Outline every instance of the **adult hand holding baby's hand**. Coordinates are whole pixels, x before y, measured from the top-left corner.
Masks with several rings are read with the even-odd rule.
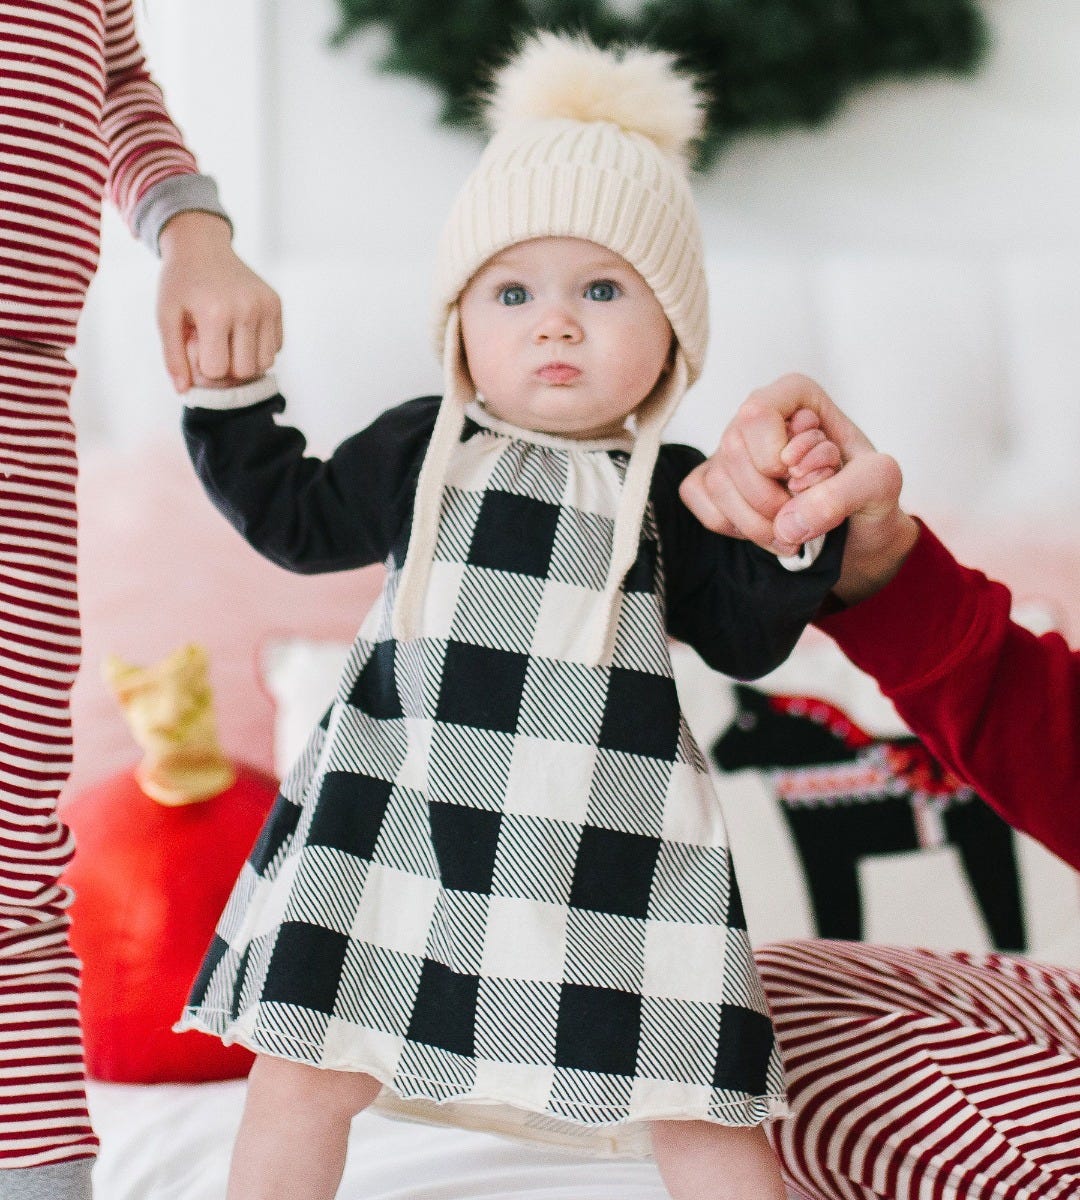
[[[229,374],[216,378],[205,375],[200,366],[200,350],[197,337],[192,333],[185,344],[184,349],[185,363],[190,377],[190,387],[201,389],[223,390],[241,387],[260,378],[265,372],[259,372],[249,378],[243,378]],[[188,389],[177,389],[182,392]]]
[[[834,592],[849,604],[866,597],[891,579],[918,537],[918,525],[898,507],[902,476],[896,460],[876,451],[865,435],[815,382],[802,375],[788,375],[750,394],[728,425],[714,454],[686,477],[681,488],[682,499],[706,527],[731,536],[742,537],[778,554],[792,554],[799,545],[850,520],[843,569]]]
[[[172,218],[162,230],[159,241],[162,258],[157,313],[166,366],[179,393],[193,386],[226,386],[264,374],[273,363],[283,341],[281,306],[278,295],[233,252],[228,224],[218,216],[200,212],[183,212]],[[194,343],[194,359],[188,352]]]
[[[811,380],[793,374],[752,393],[738,410],[722,436],[716,452],[685,479],[680,492],[683,500],[708,529],[746,539],[779,554],[793,554],[801,543],[838,525],[846,513],[815,528],[791,523],[793,493],[803,490],[835,473],[841,466],[842,452],[823,427],[820,412],[827,397]]]

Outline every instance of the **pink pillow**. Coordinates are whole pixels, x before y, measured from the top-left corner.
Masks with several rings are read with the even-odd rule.
[[[309,636],[351,641],[382,582],[382,567],[320,576],[296,576],[260,558],[212,507],[196,478],[177,432],[176,439],[127,450],[93,449],[83,454],[80,483],[80,585],[84,638],[83,666],[73,693],[74,763],[67,796],[132,763],[139,756],[119,708],[100,678],[101,662],[109,652],[143,665],[155,662],[185,642],[196,641],[207,647],[222,745],[229,756],[268,772],[273,772],[273,704],[259,682],[259,647],[270,633],[302,633]]]

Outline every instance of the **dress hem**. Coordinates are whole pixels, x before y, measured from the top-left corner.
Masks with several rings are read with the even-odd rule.
[[[717,1114],[668,1108],[589,1120],[576,1119],[547,1108],[539,1108],[518,1097],[470,1093],[445,1080],[432,1079],[412,1073],[393,1073],[359,1062],[347,1064],[319,1062],[260,1044],[255,1037],[230,1029],[232,1015],[225,1010],[188,1010],[173,1027],[174,1032],[196,1031],[219,1037],[226,1045],[239,1044],[257,1054],[264,1054],[320,1069],[352,1071],[372,1076],[385,1090],[371,1105],[390,1118],[455,1126],[602,1157],[643,1158],[651,1157],[647,1128],[652,1121],[703,1121],[729,1128],[750,1128],[790,1114],[785,1094],[766,1093],[742,1103],[714,1107],[740,1110],[747,1120],[726,1120]],[[492,1119],[492,1109],[507,1108],[523,1118],[516,1124]],[[563,1104],[565,1109],[611,1111],[611,1107],[577,1102]],[[289,1034],[276,1034],[279,1039],[316,1050],[322,1048]],[[401,1083],[427,1084],[431,1090],[402,1091]],[[525,1124],[530,1116],[553,1125],[547,1128]],[[436,1088],[443,1095],[431,1095]],[[475,1108],[475,1117],[466,1111]]]

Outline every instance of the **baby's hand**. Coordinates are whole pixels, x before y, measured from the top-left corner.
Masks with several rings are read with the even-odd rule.
[[[797,495],[836,474],[842,464],[840,448],[823,432],[817,413],[805,408],[798,411],[786,422],[789,440],[779,456],[787,469],[786,487],[792,495]]]

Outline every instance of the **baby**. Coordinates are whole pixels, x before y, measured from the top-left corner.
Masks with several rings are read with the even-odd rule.
[[[330,707],[292,771],[225,911],[181,1024],[246,1044],[258,1053],[230,1177],[229,1200],[331,1199],[340,1179],[351,1117],[375,1102],[385,1111],[609,1154],[653,1154],[673,1198],[781,1200],[786,1195],[762,1123],[786,1111],[782,1068],[752,956],[725,833],[704,760],[678,707],[667,638],[688,641],[716,668],[743,678],[764,674],[785,658],[839,574],[843,532],[784,557],[709,531],[679,498],[679,486],[704,459],[695,449],[659,443],[664,424],[700,371],[708,332],[701,240],[683,154],[701,125],[698,95],[660,53],[605,53],[584,42],[540,35],[499,75],[491,104],[496,133],[453,208],[439,248],[437,324],[446,390],[393,408],[322,461],[305,455],[302,435],[274,420],[285,406],[272,379],[188,394],[184,434],[208,494],[250,543],[279,564],[304,573],[386,563],[384,592],[363,623]],[[791,436],[810,465],[822,436],[796,417]]]

